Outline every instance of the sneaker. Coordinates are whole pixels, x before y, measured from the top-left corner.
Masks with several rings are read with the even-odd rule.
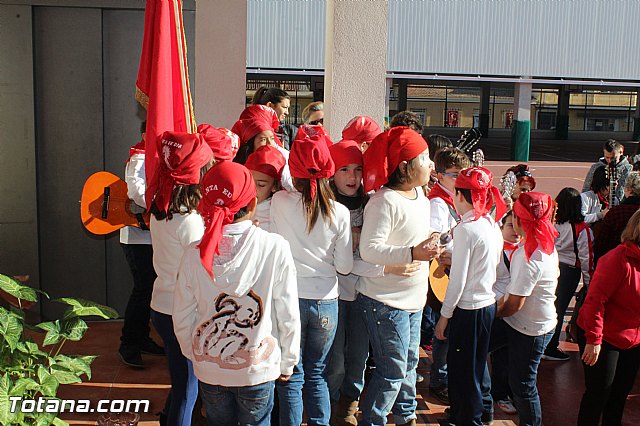
[[[568,361],[570,358],[570,356],[559,349],[555,348],[548,348],[544,353],[542,356],[542,359],[552,361]]]
[[[494,417],[492,412],[483,412],[482,416],[481,417],[481,421],[483,425],[492,425],[494,421],[493,418]]]
[[[150,338],[149,339],[144,340],[140,347],[140,352],[147,355],[164,356],[165,354],[164,348],[160,346]]]
[[[140,369],[144,368],[144,364],[139,350],[133,349],[125,346],[121,346],[118,352],[123,363],[129,366]]]
[[[508,414],[516,414],[517,410],[510,399],[505,399],[503,400],[498,400],[496,403],[499,409],[505,413]]]
[[[429,392],[435,399],[444,404],[449,405],[448,391],[448,387],[444,385],[440,385],[442,386],[434,387],[429,387]]]

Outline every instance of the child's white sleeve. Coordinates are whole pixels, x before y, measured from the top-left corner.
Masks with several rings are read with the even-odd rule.
[[[385,265],[391,265],[411,263],[412,259],[411,250],[411,246],[396,246],[387,244],[388,238],[394,226],[390,204],[381,197],[375,199],[371,199],[365,208],[363,226],[360,239],[360,254],[363,260],[372,264]]]
[[[350,214],[347,208],[338,203],[335,203],[335,216],[334,220],[337,222],[338,228],[338,235],[336,241],[333,255],[334,267],[338,273],[345,275],[351,272],[353,268],[353,250],[350,219]]]
[[[584,285],[588,285],[593,271],[593,261],[594,257],[593,252],[593,238],[594,240],[593,232],[590,228],[586,228],[578,235],[576,243],[582,272]]]
[[[127,163],[125,170],[125,181],[127,184],[127,192],[128,198],[134,201],[134,203],[141,207],[146,208],[145,194],[146,188],[145,165],[145,158],[144,154],[134,154]]]
[[[454,236],[455,244],[452,253],[451,265],[456,265],[451,268],[449,282],[441,310],[441,316],[447,318],[451,318],[455,309],[456,308],[464,290],[468,277],[472,251],[471,243],[467,231],[462,227],[456,227],[454,231]]]
[[[183,257],[179,271],[174,293],[172,317],[174,332],[179,343],[183,354],[187,358],[193,360],[192,336],[197,316],[197,302],[192,285],[193,280],[193,276],[190,263],[188,258],[193,256],[194,246],[187,251]],[[200,256],[196,256],[198,260]]]
[[[291,375],[300,358],[300,347],[301,331],[296,272],[294,261],[287,241],[283,239],[280,250],[276,253],[278,261],[276,262],[273,289],[273,306],[274,322],[278,332],[278,341],[280,345],[281,353],[280,371],[284,375]]]

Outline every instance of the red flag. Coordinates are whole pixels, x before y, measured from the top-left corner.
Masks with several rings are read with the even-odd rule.
[[[159,160],[158,150],[161,135],[166,131],[195,133],[196,129],[189,83],[181,0],[146,0],[144,36],[139,70],[136,85],[136,99],[147,111],[147,118],[145,156],[145,166],[147,182],[151,181]],[[150,206],[155,191],[148,190],[146,196],[147,206]]]

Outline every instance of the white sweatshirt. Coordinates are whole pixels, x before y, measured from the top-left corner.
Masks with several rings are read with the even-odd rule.
[[[483,308],[495,303],[495,294],[492,287],[496,281],[496,273],[503,247],[503,237],[498,226],[488,214],[473,221],[474,211],[472,210],[462,215],[462,222],[454,228],[453,237],[455,244],[453,248],[449,282],[441,311],[441,315],[446,318],[451,318],[456,307],[467,310],[474,310]]]
[[[583,276],[583,284],[588,285],[590,281],[591,272],[593,271],[593,241],[594,237],[592,229],[586,226],[579,234],[576,240],[581,271]],[[558,254],[559,262],[566,264],[570,266],[575,266],[576,262],[576,256],[574,246],[574,239],[573,230],[569,221],[561,224],[556,223],[555,226],[559,234],[555,241],[555,246]]]
[[[195,211],[188,214],[174,214],[172,220],[157,220],[152,215],[150,228],[153,242],[153,262],[157,277],[154,283],[151,304],[151,309],[164,314],[171,315],[173,308],[173,295],[178,276],[178,271],[182,257],[185,251],[192,243],[200,240],[204,232],[204,224],[200,215]]]
[[[602,220],[603,216],[601,209],[601,204],[597,194],[591,190],[581,194],[582,204],[582,213],[585,217],[585,223],[592,223]]]
[[[146,208],[145,194],[146,188],[145,165],[145,155],[142,153],[135,153],[128,161],[125,168],[125,181],[127,184],[127,194],[129,199],[142,208]],[[120,229],[120,243],[127,244],[142,244],[151,245],[151,236],[150,232],[133,226],[127,226]]]
[[[429,237],[430,206],[421,189],[414,189],[415,197],[410,199],[389,188],[384,187],[371,196],[365,208],[363,228],[360,239],[360,253],[363,260],[371,264],[386,265],[406,264],[412,261],[411,248]],[[425,305],[428,286],[428,262],[421,262],[421,268],[414,276],[408,277],[389,275],[378,277],[361,277],[356,286],[357,292],[395,308],[413,312],[419,311]]]
[[[300,321],[295,268],[289,245],[281,236],[272,234],[252,225],[250,220],[224,226],[219,256],[214,257],[213,271],[215,278],[211,278],[201,263],[199,250],[194,243],[187,250],[183,258],[174,297],[173,316],[174,330],[183,354],[192,361],[195,375],[200,380],[211,385],[230,386],[251,386],[275,380],[282,374],[290,375],[298,362],[300,353]]]
[[[339,298],[337,273],[348,274],[353,269],[353,259],[349,210],[338,202],[332,202],[334,216],[331,224],[325,223],[321,214],[311,232],[307,233],[306,220],[303,209],[301,194],[297,192],[279,191],[273,195],[271,202],[271,232],[280,234],[289,242],[295,263],[298,277],[298,296],[303,299],[317,300]]]
[[[267,232],[271,232],[271,216],[270,212],[271,206],[271,197],[257,204],[256,211],[253,219],[258,221],[258,226],[262,229],[266,230]]]

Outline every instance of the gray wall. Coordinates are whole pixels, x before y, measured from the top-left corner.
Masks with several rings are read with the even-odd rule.
[[[123,313],[133,283],[119,243],[118,233],[104,237],[93,236],[84,230],[79,217],[79,200],[83,184],[89,175],[102,169],[122,176],[130,146],[139,141],[139,126],[146,113],[135,103],[134,94],[143,33],[144,1],[97,1],[86,7],[87,2],[40,0],[18,5],[0,5],[0,113],[3,119],[0,125],[0,191],[4,201],[0,206],[0,272],[7,274],[31,274],[30,284],[46,291],[53,297],[70,296],[83,297],[112,306]],[[195,35],[195,14],[193,1],[185,5],[184,15],[187,44],[193,46]],[[40,311],[46,318],[59,314],[61,307],[51,303],[44,303]],[[189,63],[193,64],[193,48],[187,51]],[[194,69],[189,69],[192,83]]]

